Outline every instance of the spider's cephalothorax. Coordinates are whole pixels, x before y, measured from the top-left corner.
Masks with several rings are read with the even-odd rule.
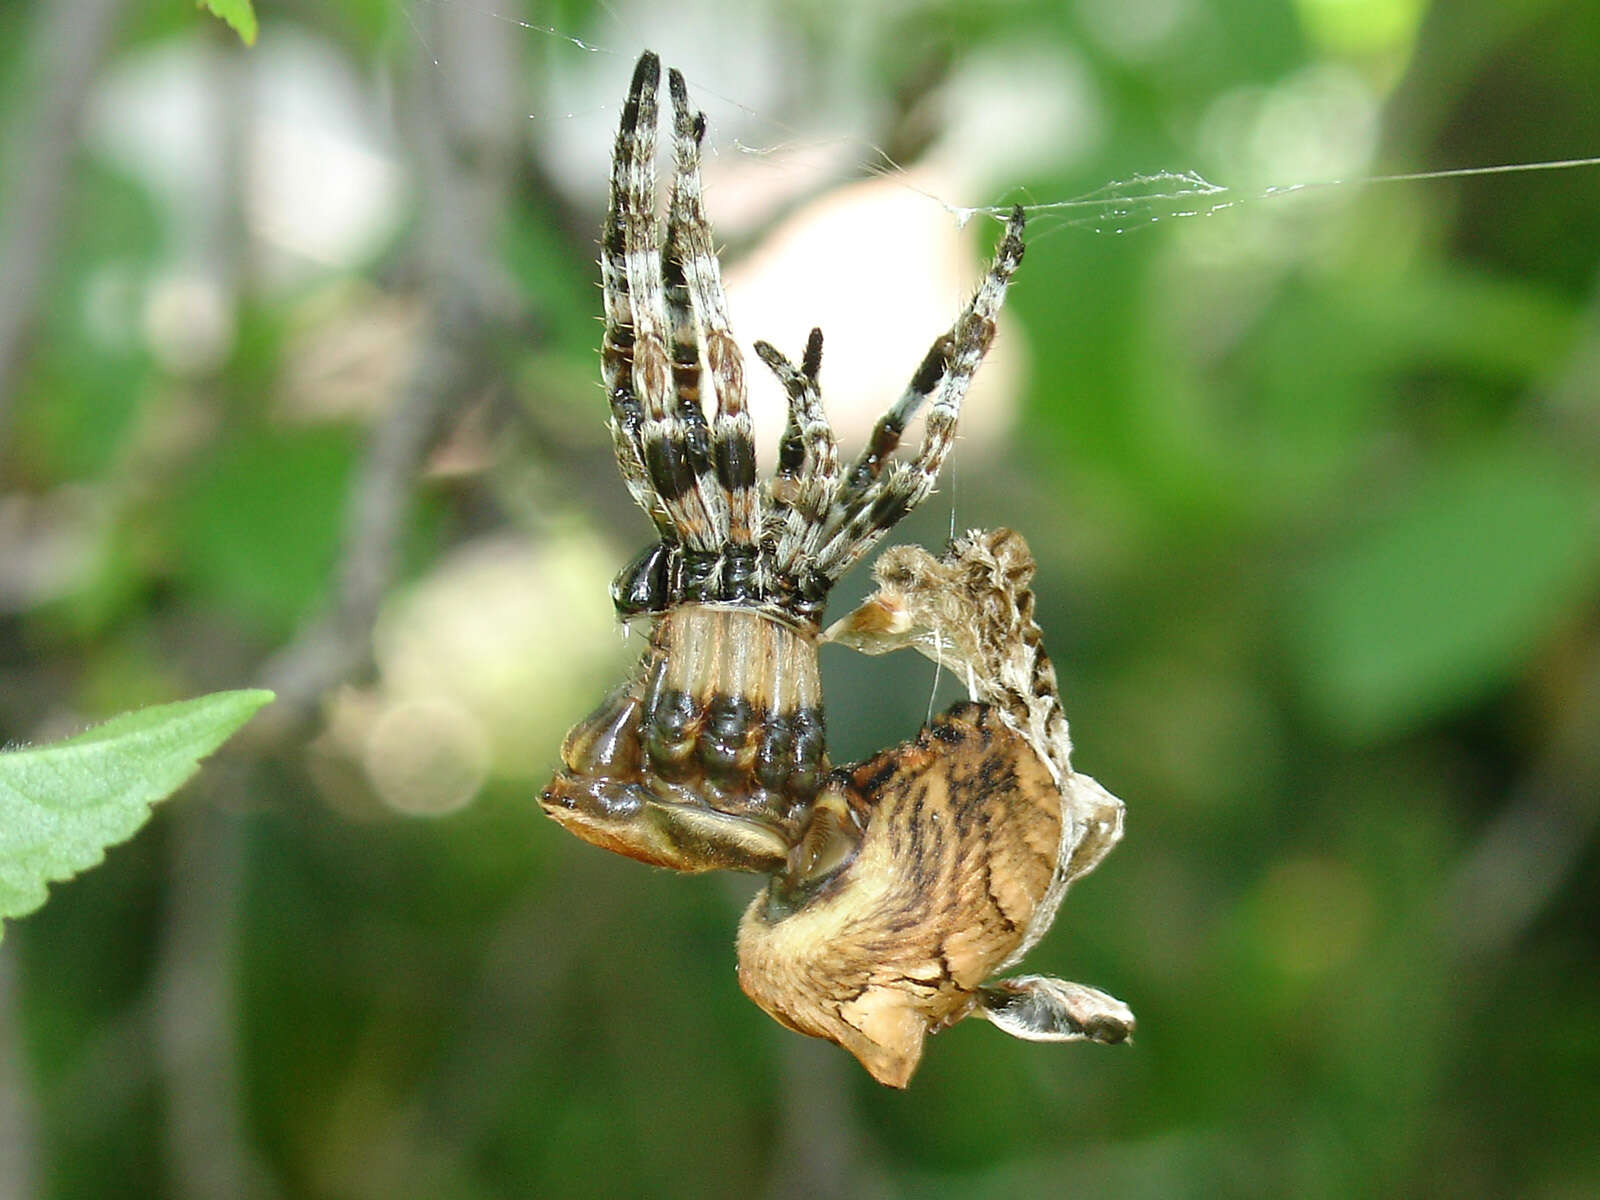
[[[660,61],[646,52],[635,71],[617,137],[601,260],[605,313],[602,365],[616,458],[630,493],[655,524],[658,541],[619,575],[611,594],[621,616],[652,618],[650,645],[635,673],[566,738],[562,769],[540,797],[546,811],[582,838],[644,861],[685,870],[781,868],[799,839],[827,765],[814,650],[829,588],[932,489],[953,437],[961,401],[994,335],[996,313],[1023,253],[1021,208],[1012,212],[991,267],[971,303],[933,344],[904,393],[879,420],[864,451],[851,463],[842,463],[820,399],[821,332],[813,329],[798,367],[764,342],[755,350],[788,392],[788,419],[773,477],[758,483],[741,354],[730,332],[717,259],[703,208],[699,163],[705,116],[691,111],[682,75],[669,71],[675,168],[664,225],[657,215],[654,167]],[[926,402],[926,428],[919,452],[907,459],[892,458],[908,422]],[[702,381],[709,381],[711,416],[702,403]]]

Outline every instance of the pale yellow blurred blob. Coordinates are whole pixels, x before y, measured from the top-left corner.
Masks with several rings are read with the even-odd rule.
[[[290,308],[283,377],[272,398],[274,414],[292,422],[313,422],[372,419],[391,404],[416,366],[416,349],[423,341],[428,310],[420,297],[384,292],[362,279],[347,276],[313,289]]]
[[[401,813],[419,816],[445,816],[470,803],[485,782],[490,764],[490,750],[483,721],[452,696],[397,701],[384,706],[366,734],[363,763],[367,776],[385,804]]]
[[[448,553],[427,577],[390,599],[373,635],[379,681],[369,692],[343,698],[328,731],[345,756],[361,762],[370,784],[387,804],[403,812],[438,814],[466,804],[488,777],[539,780],[553,768],[565,730],[619,681],[638,650],[619,632],[606,591],[620,555],[587,531],[575,528],[539,542],[516,534],[484,538]]]
[[[145,343],[164,369],[176,375],[199,375],[217,369],[234,345],[235,323],[231,297],[225,293],[215,277],[202,272],[174,272],[165,275],[150,286],[142,313]]]
[[[728,265],[725,274],[734,333],[746,351],[752,407],[761,451],[770,455],[786,418],[783,391],[749,351],[754,340],[765,340],[796,361],[813,326],[825,334],[821,394],[847,454],[862,444],[876,418],[899,397],[935,338],[949,329],[982,280],[999,234],[1006,203],[1024,172],[1060,167],[1087,153],[1100,136],[1099,106],[1091,75],[1079,60],[1053,49],[1014,44],[964,56],[958,69],[929,101],[926,123],[940,133],[916,163],[888,165],[888,174],[838,185],[788,215],[750,254]],[[837,163],[840,146],[862,150],[860,141],[797,140],[753,155],[722,153],[705,161],[706,187],[713,225],[727,234],[749,227],[760,211],[754,198],[776,194],[753,181],[810,179]],[[1029,355],[1021,325],[1002,309],[997,337],[962,407],[958,462],[998,453],[1017,418]],[[1012,286],[1023,290],[1055,287],[1025,262]],[[922,431],[915,426],[905,440],[913,453]],[[880,153],[868,143],[869,160],[883,166]]]

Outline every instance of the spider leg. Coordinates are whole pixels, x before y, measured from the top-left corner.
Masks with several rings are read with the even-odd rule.
[[[711,428],[711,458],[717,481],[726,496],[728,519],[725,537],[727,546],[753,552],[761,526],[761,500],[755,485],[755,457],[753,429],[747,406],[742,356],[730,330],[718,263],[704,209],[700,170],[700,146],[705,128],[704,115],[690,110],[685,81],[678,70],[668,72],[678,161],[673,201],[673,224],[688,292],[704,341],[705,362],[716,399],[716,409]]]
[[[601,268],[605,318],[601,352],[602,374],[612,414],[610,425],[617,464],[632,499],[649,515],[663,539],[676,540],[673,523],[652,482],[644,460],[643,437],[646,415],[635,388],[635,352],[637,336],[629,267],[629,230],[635,219],[630,207],[633,182],[641,157],[649,161],[655,129],[654,96],[659,76],[659,60],[649,51],[638,61],[623,110],[614,150],[609,202],[602,238]],[[649,116],[641,134],[641,119],[649,93]]]
[[[687,466],[694,474],[697,499],[709,522],[714,545],[726,540],[728,525],[727,498],[718,488],[711,461],[710,433],[700,394],[702,368],[698,329],[683,266],[684,251],[678,198],[681,187],[681,177],[675,178],[662,266],[670,331],[673,384],[676,405],[674,413]],[[677,157],[681,174],[683,157],[681,149]]]
[[[768,343],[756,342],[755,352],[783,384],[789,400],[788,420],[771,488],[764,540],[772,544],[775,569],[792,576],[807,565],[803,560],[808,541],[808,531],[821,525],[834,505],[840,481],[836,438],[823,409],[817,378],[821,365],[822,337],[820,329],[812,329],[799,369]]]
[[[939,343],[930,351],[907,393],[879,423],[884,435],[873,439],[891,448],[900,435],[893,425],[898,410],[907,415],[920,404],[915,385],[933,375],[938,357],[945,359],[931,399],[922,446],[914,459],[893,464],[879,479],[870,476],[883,471],[882,452],[873,463],[874,448],[870,442],[859,463],[870,481],[834,510],[821,537],[815,567],[829,579],[838,579],[874,545],[883,534],[930,494],[953,441],[961,402],[994,337],[996,316],[1011,278],[1023,256],[1024,213],[1020,205],[1013,209],[989,271],[972,301],[950,329],[947,353],[939,355]]]
[[[905,429],[920,407],[946,375],[955,332],[954,328],[935,340],[900,398],[876,423],[866,445],[845,474],[838,501],[842,508],[849,508],[868,487],[879,479],[889,457],[897,447]]]
[[[619,135],[618,150],[623,191],[612,199],[621,225],[623,273],[631,309],[634,336],[632,383],[643,412],[638,441],[651,486],[667,514],[678,539],[688,550],[713,552],[722,540],[698,489],[693,453],[694,426],[683,421],[681,407],[671,406],[677,377],[668,347],[670,332],[661,225],[656,213],[655,157],[659,60],[648,52],[640,59],[622,121],[626,132],[632,119],[631,138]]]

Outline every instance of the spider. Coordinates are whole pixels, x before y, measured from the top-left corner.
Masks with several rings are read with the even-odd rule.
[[[962,398],[993,337],[995,317],[1023,253],[1023,211],[1014,209],[976,296],[932,347],[854,461],[843,464],[820,400],[821,332],[813,329],[798,367],[764,342],[755,351],[785,386],[789,414],[773,476],[758,485],[741,356],[731,335],[698,174],[705,117],[690,110],[683,76],[668,72],[676,163],[664,232],[655,210],[654,159],[660,63],[648,52],[638,62],[620,122],[601,257],[606,322],[601,356],[616,457],[629,492],[654,523],[657,540],[616,577],[611,596],[621,618],[650,620],[649,642],[635,671],[565,738],[561,769],[539,797],[545,812],[583,839],[651,864],[687,871],[737,869],[771,877],[742,918],[738,942],[740,986],[781,1024],[843,1045],[882,1083],[905,1087],[928,1035],[974,1013],[1029,1040],[1126,1040],[1134,1019],[1124,1004],[1093,988],[1035,975],[994,981],[1047,931],[1068,884],[1093,868],[1121,837],[1123,804],[1072,767],[1066,721],[1033,611],[1033,560],[1020,536],[1006,529],[966,535],[938,558],[915,546],[888,550],[873,569],[879,590],[824,635],[820,620],[831,586],[932,490],[951,443]],[[970,696],[904,743],[861,763],[832,769],[826,754],[816,646],[825,639],[871,654],[911,646],[963,674]],[[926,404],[926,432],[915,455],[893,457],[908,422]],[[706,379],[715,408],[709,420],[700,395]]]
[[[986,278],[949,330],[936,339],[901,397],[881,416],[859,456],[843,464],[820,398],[821,331],[812,330],[798,367],[765,342],[754,348],[787,390],[788,418],[774,475],[759,485],[740,353],[729,327],[719,268],[702,202],[699,161],[706,119],[690,108],[683,75],[669,71],[675,168],[664,231],[656,213],[654,166],[660,60],[647,51],[638,62],[621,116],[600,258],[606,314],[601,356],[616,460],[633,498],[653,521],[658,539],[617,577],[611,595],[622,619],[650,618],[649,645],[636,671],[565,739],[562,771],[540,797],[546,812],[582,838],[649,863],[689,871],[724,868],[766,872],[783,865],[810,812],[827,765],[816,649],[820,618],[831,586],[930,492],[952,443],[961,401],[994,335],[996,313],[1023,254],[1021,207],[1012,212]],[[892,458],[907,424],[925,403],[928,411],[921,450],[906,460]],[[701,399],[705,383],[715,404],[709,421]]]

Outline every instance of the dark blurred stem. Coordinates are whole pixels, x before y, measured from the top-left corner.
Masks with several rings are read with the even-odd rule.
[[[1543,754],[1511,794],[1510,801],[1462,860],[1444,889],[1439,917],[1451,947],[1463,957],[1503,953],[1534,921],[1551,898],[1561,893],[1600,828],[1600,655],[1595,655],[1584,671],[1573,703],[1563,715]]]
[[[229,981],[235,956],[233,944],[242,885],[238,819],[210,801],[243,783],[244,771],[233,764],[216,763],[205,795],[192,797],[174,825],[170,888],[155,1002],[156,1032],[168,1103],[167,1133],[175,1196],[184,1200],[257,1200],[277,1194],[269,1173],[252,1147],[241,1098],[237,1003]]]
[[[278,702],[266,714],[269,732],[304,727],[324,693],[368,667],[371,633],[383,596],[396,578],[405,525],[416,483],[429,451],[461,402],[493,380],[492,330],[510,317],[514,305],[496,267],[491,239],[509,182],[497,156],[475,153],[469,168],[459,147],[471,141],[449,109],[442,69],[427,64],[419,69],[408,132],[423,174],[419,248],[429,295],[424,338],[401,398],[375,427],[347,503],[334,601],[328,610],[264,667],[260,683],[278,693]]]
[[[853,1090],[860,1068],[845,1050],[825,1041],[776,1029],[772,1035],[781,1040],[781,1082],[775,1090],[781,1105],[766,1189],[767,1200],[798,1200],[818,1196],[857,1200],[889,1195],[887,1181],[860,1120]],[[725,878],[724,894],[732,901],[732,911],[738,915],[748,903],[751,890],[747,876]]]
[[[382,598],[395,577],[402,536],[414,486],[426,455],[452,403],[477,383],[480,361],[474,351],[476,320],[465,297],[452,293],[436,297],[430,306],[425,342],[401,400],[374,428],[369,446],[355,476],[345,513],[342,550],[332,607],[262,668],[261,685],[277,692],[279,701],[268,713],[273,729],[304,726],[323,693],[362,670],[370,658],[370,636]]]
[[[23,60],[33,64],[32,84],[20,93],[32,101],[17,112],[12,129],[14,148],[5,173],[10,182],[0,210],[0,455],[4,452],[12,399],[23,365],[43,283],[59,240],[68,178],[76,152],[85,100],[127,0],[44,0],[36,5],[35,27]]]
[[[420,216],[417,244],[427,297],[424,338],[400,398],[375,426],[346,503],[341,553],[330,608],[263,667],[259,679],[279,696],[257,724],[264,736],[283,744],[313,721],[322,696],[370,667],[372,631],[384,596],[397,577],[407,518],[427,454],[464,400],[491,384],[499,372],[491,350],[496,331],[523,316],[497,264],[495,243],[510,185],[510,165],[521,151],[520,75],[500,30],[449,5],[416,14],[430,26],[408,92],[405,138],[419,169]],[[400,1179],[390,1195],[410,1190],[416,1179]]]
[[[34,1147],[35,1118],[31,1108],[31,1091],[24,1077],[23,1039],[17,1015],[15,946],[0,943],[0,1195],[22,1197],[33,1195],[35,1170]]]
[[[1440,920],[1450,946],[1462,956],[1495,954],[1512,944],[1535,920],[1548,902],[1561,892],[1600,829],[1600,651],[1584,665],[1568,703],[1551,729],[1543,752],[1512,792],[1508,803],[1448,880],[1441,899]],[[1546,434],[1579,445],[1597,445],[1595,397],[1600,391],[1595,368],[1600,367],[1600,282],[1598,278],[1589,303],[1584,330],[1565,365],[1533,412],[1549,424]]]
[[[245,770],[225,758],[210,765],[203,789],[165,816],[171,832],[169,886],[152,997],[153,1031],[166,1102],[166,1145],[175,1200],[257,1200],[277,1194],[269,1173],[250,1140],[241,1094],[238,1004],[232,983],[233,945],[242,884],[237,819],[217,806],[215,798],[246,791]],[[215,211],[205,214],[214,239],[208,256],[232,300],[237,298],[247,253],[242,217],[247,145],[252,118],[249,59],[232,33],[218,24],[211,32],[209,61],[216,153],[225,168]]]
[[[865,1200],[891,1194],[885,1174],[868,1155],[852,1091],[858,1066],[843,1049],[819,1040],[783,1031],[774,1035],[782,1038],[782,1086],[778,1089],[781,1105],[775,1152],[767,1189],[768,1200],[800,1200],[820,1196]]]
[[[554,1022],[563,984],[607,935],[607,924],[616,920],[615,911],[603,903],[570,904],[572,895],[609,896],[609,865],[588,854],[562,854],[545,884],[500,919],[482,957],[475,983],[442,1045],[426,1086],[419,1126],[407,1134],[419,1147],[473,1145],[484,1139],[524,1078],[527,1066],[524,1056],[507,1048],[507,1029],[536,1029]],[[413,1149],[412,1160],[426,1157]]]

